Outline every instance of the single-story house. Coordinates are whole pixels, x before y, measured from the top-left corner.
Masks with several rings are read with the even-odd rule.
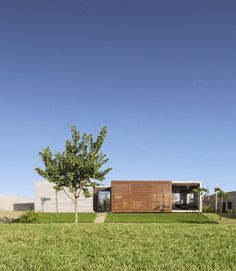
[[[110,186],[103,186],[91,187],[90,191],[93,196],[89,198],[85,198],[82,193],[78,203],[79,212],[100,212],[104,211],[119,212],[195,212],[202,211],[201,198],[199,201],[199,196],[193,189],[201,186],[201,182],[197,181],[159,181],[112,181]],[[64,191],[55,192],[54,185],[46,181],[37,181],[35,184],[35,211],[46,212],[72,212],[74,211],[74,204]],[[65,191],[69,194],[68,190]]]

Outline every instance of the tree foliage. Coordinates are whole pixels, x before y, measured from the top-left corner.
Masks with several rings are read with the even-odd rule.
[[[75,222],[77,222],[77,203],[82,191],[85,197],[90,197],[89,187],[97,185],[97,181],[103,181],[105,177],[113,168],[102,169],[103,165],[109,160],[101,151],[102,146],[106,137],[107,131],[106,127],[103,127],[95,141],[93,138],[92,134],[88,134],[84,133],[81,137],[80,133],[75,126],[71,126],[71,131],[72,139],[66,141],[65,150],[61,152],[52,153],[50,147],[46,148],[41,152],[39,154],[46,169],[36,168],[36,171],[47,180],[53,183],[57,189],[62,189],[75,204]],[[72,193],[72,196],[66,192],[65,187]]]
[[[197,193],[202,196],[202,195],[207,194],[209,193],[209,189],[208,188],[200,187],[196,187],[198,188],[194,188],[193,191]]]

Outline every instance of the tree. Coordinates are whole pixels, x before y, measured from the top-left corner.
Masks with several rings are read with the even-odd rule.
[[[209,193],[209,189],[208,188],[200,187],[196,187],[198,188],[194,188],[193,191],[193,192],[197,193],[198,198],[198,202],[199,212],[200,213],[201,197],[204,195]]]
[[[89,187],[97,185],[97,181],[103,181],[105,177],[113,168],[109,168],[102,170],[101,168],[108,160],[105,154],[101,153],[101,148],[106,137],[107,131],[106,127],[103,127],[95,141],[92,135],[84,133],[81,138],[80,133],[74,125],[71,128],[72,139],[66,141],[65,150],[61,152],[52,153],[49,146],[39,153],[39,154],[46,169],[36,168],[36,171],[47,180],[55,185],[58,189],[62,189],[66,194],[74,203],[75,219],[75,223],[79,222],[77,216],[78,208],[78,200],[82,192],[85,197],[90,197]],[[69,194],[64,188],[68,188]]]
[[[59,186],[56,185],[53,187],[55,191],[56,201],[56,209],[57,215],[59,211],[58,204],[58,192],[62,190]]]
[[[215,189],[214,187],[215,194],[216,192],[216,197],[220,199],[221,200],[220,209],[220,219],[222,219],[223,208],[223,204],[224,200],[226,200],[228,197],[228,193],[224,192],[220,187],[216,187]]]

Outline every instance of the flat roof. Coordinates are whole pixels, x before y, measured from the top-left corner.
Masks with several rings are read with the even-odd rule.
[[[99,186],[95,186],[95,188],[110,188],[112,186],[106,186],[100,185],[102,186],[97,185]]]
[[[170,182],[174,184],[195,184],[195,183],[197,184],[201,184],[201,181],[197,180],[182,181],[166,180],[113,180],[110,182]]]
[[[172,182],[172,180],[113,180],[110,182]]]

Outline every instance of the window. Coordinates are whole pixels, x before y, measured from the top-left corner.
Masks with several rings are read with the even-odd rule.
[[[110,211],[110,191],[99,191],[98,194],[98,207],[99,211]]]

